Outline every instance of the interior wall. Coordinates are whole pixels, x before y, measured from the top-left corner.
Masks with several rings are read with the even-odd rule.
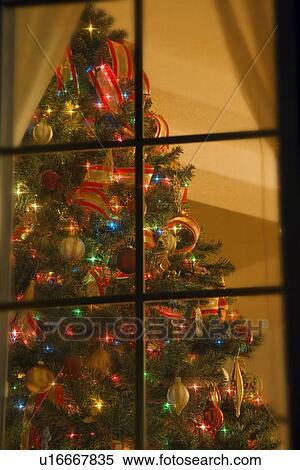
[[[250,65],[241,57],[243,68],[238,67],[228,46],[229,34],[225,34],[224,19],[229,10],[220,15],[220,0],[163,0],[145,0],[144,34],[144,67],[150,78],[153,108],[167,120],[172,135],[254,129],[263,125],[272,127],[276,125],[276,117],[274,109],[266,115],[264,109],[266,89],[274,95],[274,77],[266,84],[260,85],[259,77],[266,63],[274,70],[274,36],[266,45],[257,59],[258,49],[252,46],[269,37],[275,27],[272,16],[273,0],[262,0],[254,6],[261,7],[265,13],[256,17],[257,33],[253,35],[246,11],[252,0],[223,1],[223,5],[237,6],[236,14],[244,33],[245,44],[236,43],[236,49],[248,46]],[[231,258],[236,267],[236,272],[225,281],[228,287],[273,285],[281,283],[280,219],[278,205],[279,194],[276,150],[277,142],[268,140],[259,139],[251,141],[247,140],[186,145],[182,162],[195,164],[195,177],[189,189],[191,212],[205,229],[207,237],[221,239],[224,244],[224,256]],[[248,370],[261,376],[264,384],[264,395],[279,424],[279,436],[282,448],[288,448],[287,401],[287,389],[284,339],[285,317],[280,297],[237,298],[238,308],[246,318],[267,320],[264,341],[250,361]],[[129,0],[118,0],[104,6],[114,17],[117,25],[127,30],[133,40],[133,2]],[[245,89],[254,96],[259,116],[266,120],[258,123],[257,114],[249,105],[249,95]],[[254,65],[243,82],[241,78],[254,61]],[[253,20],[254,9],[250,12]]]

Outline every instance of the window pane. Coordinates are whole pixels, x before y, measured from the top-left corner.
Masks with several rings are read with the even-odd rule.
[[[275,70],[274,58],[275,26],[272,0],[265,0],[257,3],[247,0],[226,2],[209,0],[192,0],[187,3],[183,0],[145,0],[144,31],[144,65],[151,82],[151,98],[159,115],[168,123],[170,135],[194,134],[276,127]],[[163,129],[156,131],[163,136]]]
[[[15,51],[11,50],[11,55],[15,54],[15,62],[14,103],[13,138],[15,145],[23,145],[70,143],[110,140],[121,140],[134,137],[134,91],[133,38],[131,33],[133,20],[133,0],[123,0],[122,5],[123,17],[118,16],[117,21],[112,20],[114,0],[102,3],[49,5],[23,7],[14,9],[15,23]]]
[[[232,299],[218,310],[213,309],[214,298],[189,301],[183,300],[150,303],[147,307],[146,343],[147,361],[146,379],[147,383],[148,436],[149,447],[156,449],[264,449],[277,447],[285,449],[289,448],[289,436],[286,388],[286,372],[284,340],[284,321],[282,311],[282,299],[278,296],[244,297]]]
[[[134,293],[135,259],[135,209],[134,186],[135,171],[134,167],[135,153],[133,148],[127,149],[102,149],[84,152],[49,153],[45,155],[28,155],[15,158],[14,181],[14,194],[15,204],[12,252],[13,287],[17,300],[37,300],[53,298],[82,297],[127,294]]]
[[[278,205],[277,145],[276,139],[253,139],[245,140],[189,144],[178,147],[145,147],[146,162],[154,168],[152,179],[145,191],[145,229],[146,279],[148,291],[172,291],[218,287],[240,287],[281,284],[280,251],[280,227]]]
[[[26,312],[14,312],[11,316],[9,335],[10,342],[9,357],[9,392],[7,404],[6,449],[119,449],[135,447],[135,311],[134,304],[108,305],[38,310]]]

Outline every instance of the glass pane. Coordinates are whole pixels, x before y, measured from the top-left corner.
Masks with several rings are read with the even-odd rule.
[[[212,298],[149,303],[147,307],[146,339],[147,365],[146,377],[147,385],[148,434],[148,446],[153,449],[258,449],[289,448],[289,437],[284,338],[284,321],[282,313],[282,299],[278,296],[262,297],[242,297],[224,302],[224,298]],[[222,302],[222,306],[218,309],[215,301]]]
[[[249,0],[227,2],[208,0],[190,0],[187,4],[186,0],[145,0],[144,29],[144,66],[151,83],[151,98],[158,117],[163,119],[162,125],[158,125],[148,115],[145,120],[147,125],[151,123],[155,129],[151,134],[146,125],[146,135],[164,136],[167,131],[172,135],[194,134],[276,127],[276,104],[274,47],[276,32],[272,1],[253,2]]]
[[[26,312],[15,312],[11,317],[9,332],[10,342],[6,434],[5,449],[122,449],[135,447],[135,304],[109,305],[38,310]]]
[[[122,0],[123,17],[119,15],[115,22],[111,15],[116,11],[112,0],[104,3],[80,3],[57,5],[45,5],[19,8],[15,9],[16,74],[14,100],[16,104],[14,126],[14,139],[17,146],[22,141],[23,145],[70,143],[107,140],[120,141],[134,136],[134,67],[133,58],[134,50],[132,33],[133,15],[133,0]]]
[[[135,155],[134,148],[106,150],[102,149],[85,152],[70,152],[41,155],[28,155],[15,158],[14,179],[14,194],[15,204],[12,252],[13,287],[17,300],[34,300],[73,297],[82,297],[127,294],[134,293],[135,261],[135,208],[134,185],[135,172],[134,165]]]
[[[242,287],[264,285],[276,285],[281,283],[280,250],[280,228],[278,204],[277,143],[275,139],[254,139],[248,140],[200,143],[184,145],[180,147],[145,147],[145,162],[154,168],[152,179],[145,192],[145,240],[146,270],[145,274],[148,291],[154,292],[161,291],[191,290],[216,287]]]

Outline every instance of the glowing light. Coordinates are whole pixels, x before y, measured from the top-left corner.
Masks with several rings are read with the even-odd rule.
[[[230,387],[228,389],[227,387],[226,393],[230,395],[233,391]]]
[[[23,379],[25,377],[25,373],[19,372],[17,376],[18,379]]]
[[[53,387],[57,384],[54,382],[52,382],[51,385]]]
[[[216,345],[218,346],[222,346],[224,344],[224,340],[220,338],[218,338],[215,342]]]
[[[71,432],[72,433],[68,434],[68,437],[71,439],[75,437],[77,435],[75,433]]]
[[[165,402],[162,406],[164,411],[167,412],[169,412],[171,409],[171,405],[167,402]]]
[[[199,388],[199,385],[195,384],[193,384],[192,388],[193,388],[196,393]]]
[[[89,258],[88,259],[89,261],[94,264],[95,262],[98,258],[93,255]]]
[[[221,432],[224,432],[222,433],[227,434],[229,431],[229,429],[224,426],[221,430]]]
[[[46,111],[46,113],[50,116],[53,111],[49,106]]]
[[[93,399],[93,404],[96,409],[100,412],[102,409],[104,405],[103,399],[102,401],[98,396],[97,398]]]
[[[82,29],[88,32],[90,36],[90,38],[91,40],[93,36],[93,32],[97,30],[97,28],[93,27],[92,23],[90,22],[88,26]]]
[[[114,373],[111,377],[112,382],[117,383],[119,383],[121,379],[121,377],[119,375],[115,374]]]
[[[81,317],[82,315],[81,309],[77,308],[76,308],[72,310],[72,314],[73,313],[75,317]]]
[[[31,205],[35,212],[38,211],[36,210],[40,207],[36,202]]]
[[[89,170],[91,165],[88,161],[85,165],[86,169]]]
[[[118,227],[118,225],[116,221],[115,221],[112,220],[108,221],[106,225],[107,225],[107,226],[110,230],[115,231]]]
[[[21,401],[18,401],[15,406],[17,409],[21,411],[24,410],[25,406],[25,403]]]
[[[27,189],[25,185],[21,183],[18,183],[17,186],[15,193],[17,196],[19,200],[19,197],[23,194],[27,192]]]
[[[207,427],[204,423],[200,425],[200,428],[203,432],[207,430]]]
[[[193,255],[190,259],[190,260],[193,264],[196,260],[196,257],[194,256]]]
[[[10,335],[12,342],[15,342],[17,339],[19,335],[19,333],[16,329],[15,326],[14,328],[11,332]]]

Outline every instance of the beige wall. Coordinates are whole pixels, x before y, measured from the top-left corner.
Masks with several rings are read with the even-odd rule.
[[[273,59],[274,40],[268,44],[244,82],[240,84],[242,73],[234,63],[217,9],[218,0],[146,0],[144,23],[144,67],[148,74],[151,82],[154,109],[168,121],[172,134],[188,134],[212,131],[216,132],[258,128],[257,115],[249,105],[249,95],[245,92],[250,83],[257,110],[265,120],[264,97],[265,88],[261,87],[257,79],[263,65]],[[191,162],[196,166],[195,177],[189,190],[191,212],[205,229],[208,237],[221,239],[224,244],[224,255],[230,257],[236,266],[236,271],[227,281],[227,287],[270,285],[278,284],[281,280],[280,257],[280,229],[278,205],[278,186],[276,142],[271,140],[248,140],[186,145],[184,149],[183,163]],[[275,296],[238,298],[237,306],[246,317],[254,320],[265,319],[269,325],[265,332],[265,340],[249,364],[249,370],[261,376],[264,384],[264,394],[280,425],[279,430],[282,447],[288,448],[285,360],[284,341],[284,316],[281,299]],[[105,5],[116,20],[116,25],[125,28],[133,40],[133,13],[131,0],[119,0]],[[261,18],[257,18],[257,37],[254,38],[242,8],[251,0],[240,0],[236,4],[239,10],[238,14],[245,33],[245,41],[252,46],[259,35],[261,40],[269,34],[268,23],[262,23]],[[272,0],[261,0],[259,4],[265,8],[265,12],[272,21]],[[275,114],[270,112],[263,124],[267,127],[275,124]],[[275,84],[272,79],[267,85],[268,91]],[[254,58],[257,51],[252,47],[248,47]]]

